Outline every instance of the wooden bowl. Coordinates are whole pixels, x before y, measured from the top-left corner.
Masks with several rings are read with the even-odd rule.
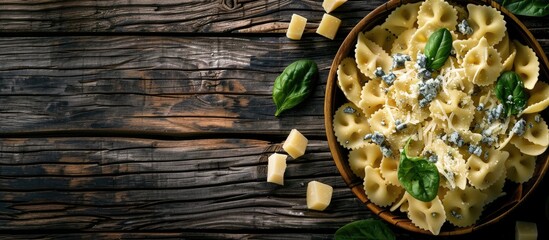
[[[333,117],[337,108],[347,101],[345,97],[337,85],[337,68],[343,58],[353,56],[357,38],[359,32],[369,30],[382,23],[392,10],[403,4],[416,2],[420,0],[391,0],[378,7],[362,19],[352,30],[345,39],[335,56],[329,74],[326,87],[324,111],[325,115],[325,125],[328,143],[336,165],[343,179],[360,201],[374,213],[391,224],[413,232],[431,234],[430,232],[417,227],[409,220],[407,216],[399,211],[390,212],[388,208],[380,207],[369,201],[363,189],[363,179],[355,175],[349,167],[347,156],[349,151],[341,146],[337,141],[333,131]],[[507,180],[504,189],[506,195],[487,205],[481,217],[474,225],[467,227],[455,227],[447,223],[443,226],[439,235],[444,236],[467,234],[499,221],[528,197],[538,185],[549,166],[548,151],[538,157],[534,175],[528,182],[518,185]],[[469,0],[468,3],[493,6],[502,13],[507,24],[507,29],[512,37],[533,48],[540,61],[540,80],[547,81],[549,77],[549,62],[543,50],[537,41],[522,23],[512,14],[494,1],[486,0]],[[542,114],[545,120],[548,114],[545,110]],[[448,1],[452,4],[457,3],[453,1]],[[464,5],[461,1],[457,4]]]

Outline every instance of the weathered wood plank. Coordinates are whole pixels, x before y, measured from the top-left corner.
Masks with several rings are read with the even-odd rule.
[[[267,157],[272,153],[281,151],[281,144],[264,141],[241,139],[165,140],[100,138],[31,138],[27,139],[1,139],[0,147],[0,231],[38,229],[57,229],[91,231],[139,230],[143,231],[186,230],[225,230],[254,231],[260,229],[298,229],[305,232],[318,231],[322,232],[333,231],[348,222],[372,215],[358,201],[343,182],[336,169],[325,141],[311,141],[305,156],[296,160],[289,160],[284,187],[266,182]],[[334,186],[334,195],[331,206],[324,212],[309,211],[306,207],[305,197],[307,181],[318,180]]]
[[[210,38],[206,37],[109,36],[98,37],[77,36],[73,37],[40,37],[0,38],[0,112],[4,118],[0,130],[2,134],[22,132],[95,130],[149,132],[160,134],[187,135],[210,132],[233,133],[257,133],[257,129],[262,129],[262,134],[286,134],[293,127],[315,136],[324,136],[323,109],[324,86],[331,60],[337,49],[337,42],[320,40],[293,42],[275,37],[255,37],[241,38],[219,37]],[[274,80],[289,63],[302,58],[314,59],[320,67],[320,78],[313,96],[295,110],[287,112],[280,118],[274,118],[275,106],[270,95]]]
[[[292,14],[297,13],[309,19],[305,31],[307,36],[319,36],[314,33],[322,17],[324,11],[321,6],[322,1],[265,0],[261,1],[221,0],[181,0],[159,1],[148,0],[130,1],[95,1],[89,0],[68,2],[55,0],[27,1],[21,0],[0,1],[0,32],[34,32],[38,33],[55,32],[61,33],[82,32],[90,33],[123,32],[159,32],[182,33],[285,33]],[[359,0],[350,0],[331,14],[342,19],[340,35],[344,36],[352,27],[372,10],[386,1],[382,0],[365,1]],[[519,17],[538,39],[548,39],[547,34],[549,27],[549,22],[527,17]]]
[[[191,32],[210,33],[230,32],[235,33],[281,33],[285,32],[292,14],[296,13],[308,17],[308,22],[306,32],[314,33],[323,15],[322,1],[265,0],[261,1],[221,0],[179,0],[163,1],[143,0],[127,2],[128,1],[73,1],[69,2],[56,0],[34,1],[11,0],[0,2],[0,32],[176,32],[187,33]],[[347,2],[332,14],[343,19],[342,29],[346,32],[370,11],[385,1],[381,0],[367,1],[355,1]]]

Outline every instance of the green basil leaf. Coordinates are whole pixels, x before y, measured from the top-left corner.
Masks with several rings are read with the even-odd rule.
[[[427,159],[419,157],[408,157],[406,152],[411,139],[409,139],[403,149],[400,155],[400,161],[397,173],[398,179],[407,192],[415,198],[421,201],[428,202],[432,200],[437,196],[439,184],[439,174],[437,168],[434,163],[429,162]]]
[[[499,0],[498,2],[504,7],[514,14],[519,15],[537,17],[541,17],[549,15],[549,2],[546,0]]]
[[[426,68],[432,71],[440,69],[444,64],[448,58],[450,54],[452,47],[452,36],[449,30],[445,28],[441,28],[431,34],[425,46],[424,53],[427,59]]]
[[[316,79],[318,78],[318,68],[315,62],[311,60],[298,60],[289,65],[285,69],[275,80],[272,93],[272,97],[277,109],[274,116],[279,116],[279,114],[286,110],[293,108],[307,98],[311,94],[316,83]]]
[[[497,97],[504,107],[507,116],[514,115],[518,115],[525,107],[529,97],[527,93],[524,89],[523,81],[520,76],[516,73],[512,71],[508,71],[501,74],[498,78],[495,88],[495,93]]]
[[[371,219],[361,220],[355,221],[345,225],[337,230],[335,234],[335,240],[395,240],[396,238],[394,234],[391,230],[386,224],[379,220]]]

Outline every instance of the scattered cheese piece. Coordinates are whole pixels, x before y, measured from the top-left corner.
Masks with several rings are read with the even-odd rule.
[[[333,40],[337,32],[341,22],[341,20],[335,17],[325,13],[316,31],[316,33],[317,33],[323,36],[332,40]]]
[[[290,24],[287,30],[286,35],[289,39],[296,40],[300,40],[306,26],[307,20],[306,18],[296,14],[293,14],[291,18]]]
[[[267,182],[275,183],[280,185],[284,185],[284,174],[286,167],[286,160],[287,156],[288,155],[275,153],[268,157],[268,163]]]
[[[321,183],[317,181],[312,181],[308,183],[307,192],[307,206],[309,209],[321,211],[325,210],[330,203],[332,198],[333,188],[329,185]]]
[[[285,141],[283,145],[283,149],[293,158],[295,159],[303,155],[304,154],[308,143],[308,139],[304,136],[297,130],[293,128]]]
[[[329,13],[333,11],[344,3],[348,1],[346,0],[324,0],[322,6],[327,13]]]
[[[516,221],[515,232],[515,240],[536,240],[537,238],[537,224],[532,222]]]

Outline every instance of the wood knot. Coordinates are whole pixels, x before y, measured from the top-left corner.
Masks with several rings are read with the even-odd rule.
[[[242,7],[242,4],[237,2],[239,1],[237,0],[220,0],[222,8],[226,9],[227,10],[235,10]]]

